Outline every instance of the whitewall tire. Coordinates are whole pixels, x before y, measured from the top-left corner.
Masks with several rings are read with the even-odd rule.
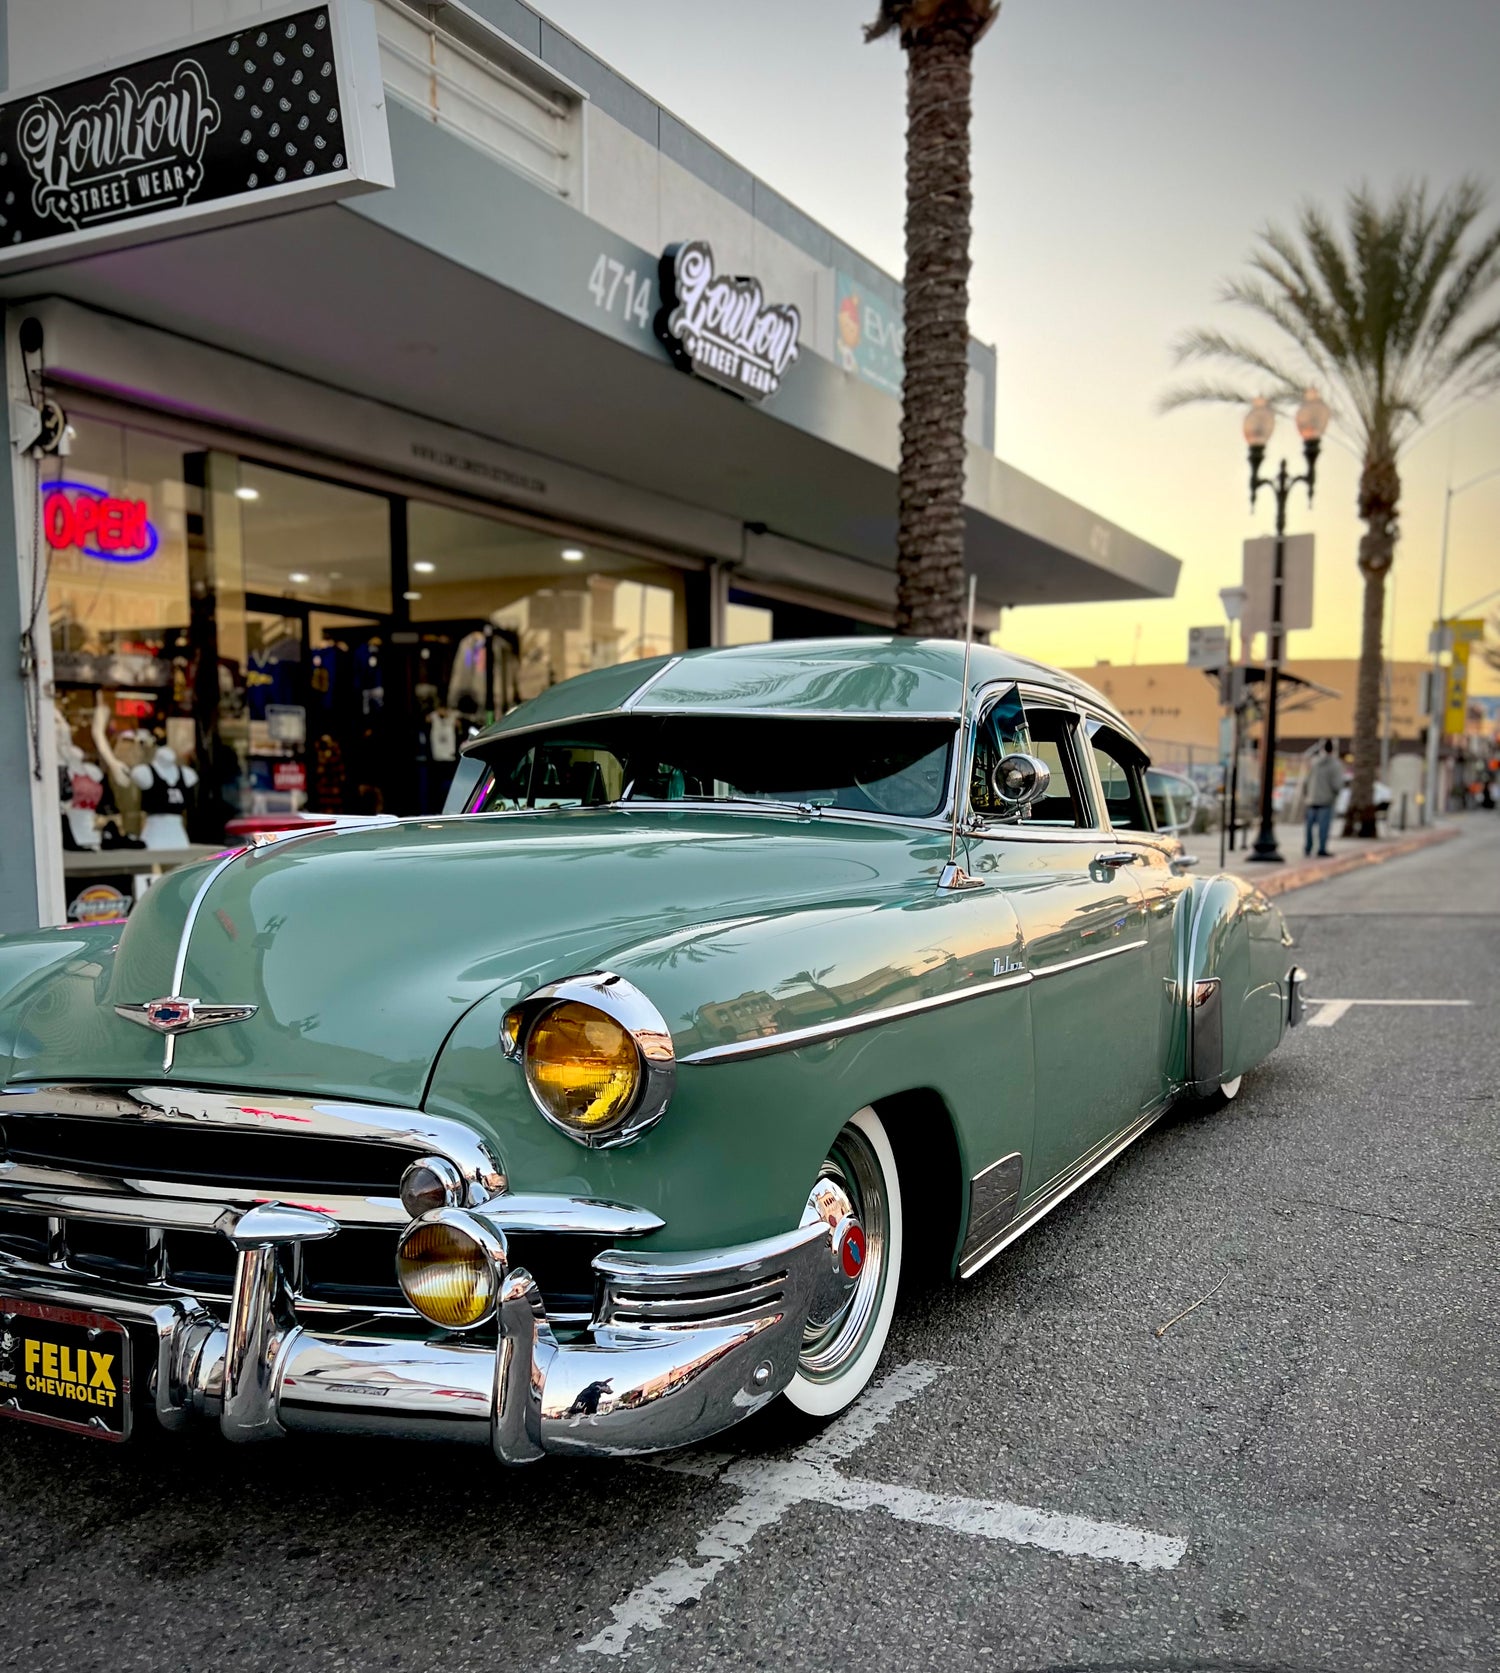
[[[829,1418],[847,1409],[870,1380],[886,1343],[897,1296],[903,1249],[903,1212],[899,1178],[893,1149],[879,1116],[869,1106],[856,1113],[840,1132],[814,1182],[803,1224],[822,1218],[829,1224],[834,1244],[832,1278],[813,1297],[797,1371],[785,1392],[786,1401],[796,1410],[812,1418]]]

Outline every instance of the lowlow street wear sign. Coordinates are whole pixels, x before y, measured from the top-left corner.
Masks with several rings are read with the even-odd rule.
[[[755,402],[774,394],[798,350],[801,318],[795,305],[766,303],[760,282],[756,278],[718,274],[709,243],[697,240],[669,246],[661,257],[659,278],[663,304],[655,319],[655,330],[679,367]]]
[[[12,269],[253,215],[297,197],[310,201],[392,183],[374,17],[366,0],[324,0],[324,4],[258,16],[246,26],[61,85],[12,95],[0,103],[0,269]]]

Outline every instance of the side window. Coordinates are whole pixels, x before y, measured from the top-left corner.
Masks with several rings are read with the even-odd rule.
[[[504,774],[493,777],[484,797],[482,812],[513,811],[525,808],[561,808],[598,805],[619,800],[624,783],[624,768],[611,750],[584,742],[575,744],[548,739],[522,753]]]
[[[1048,794],[1021,812],[1023,824],[1076,828],[1092,825],[1091,807],[1078,754],[1078,718],[1064,710],[1020,705],[1013,697],[1001,700],[986,717],[977,740],[971,798],[974,811],[991,818],[1013,817],[1013,812],[994,796],[988,777],[998,754],[1018,750],[1034,755],[1048,766],[1051,776]]]
[[[1091,745],[1094,762],[1103,792],[1105,807],[1111,826],[1124,830],[1154,831],[1156,826],[1145,784],[1145,758],[1129,741],[1107,727],[1091,727]]]

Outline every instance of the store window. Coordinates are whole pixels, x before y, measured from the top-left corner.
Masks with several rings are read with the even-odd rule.
[[[200,455],[177,440],[85,415],[76,415],[71,453],[46,460],[39,485],[40,556],[47,569],[64,855],[109,849],[186,849],[200,800],[195,697],[203,650],[193,631],[191,576],[202,573],[202,501]],[[64,870],[88,875],[82,861],[70,860]]]
[[[365,612],[388,613],[392,606],[390,526],[390,502],[388,497],[241,460],[237,496],[241,502],[245,591]]]
[[[572,539],[441,506],[414,501],[407,507],[411,621],[444,629],[447,642],[446,670],[435,657],[430,677],[441,705],[464,717],[497,714],[563,680],[585,671],[682,650],[686,643],[686,616],[682,573],[589,539]]]

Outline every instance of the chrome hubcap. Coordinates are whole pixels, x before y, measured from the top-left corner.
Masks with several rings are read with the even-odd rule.
[[[860,1351],[879,1303],[885,1277],[886,1207],[879,1165],[868,1142],[858,1128],[848,1127],[840,1135],[811,1192],[801,1223],[806,1227],[821,1221],[828,1227],[830,1255],[827,1271],[821,1275],[810,1305],[799,1364],[800,1374],[817,1381],[836,1377]]]

